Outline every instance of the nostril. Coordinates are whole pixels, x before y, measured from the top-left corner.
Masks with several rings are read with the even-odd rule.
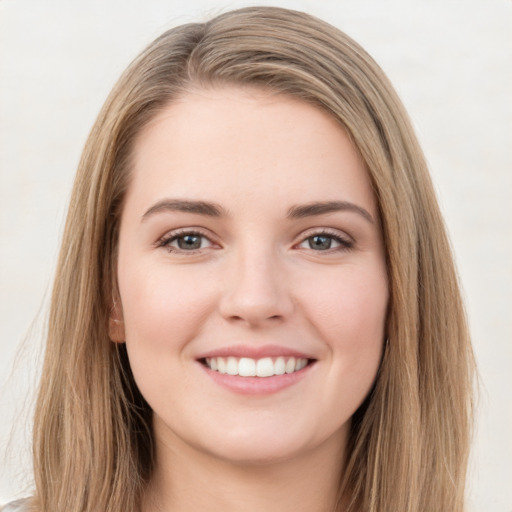
[[[293,303],[287,289],[279,284],[279,279],[274,279],[270,276],[261,275],[261,272],[257,274],[249,269],[242,275],[233,277],[233,282],[226,283],[222,296],[219,302],[219,311],[224,318],[233,321],[242,321],[247,324],[254,325],[270,321],[274,322],[281,321],[291,315],[293,311]],[[244,262],[246,266],[250,264]]]

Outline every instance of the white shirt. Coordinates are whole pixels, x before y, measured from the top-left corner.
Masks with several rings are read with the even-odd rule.
[[[27,499],[21,499],[12,502],[0,508],[0,512],[26,512],[27,510]]]

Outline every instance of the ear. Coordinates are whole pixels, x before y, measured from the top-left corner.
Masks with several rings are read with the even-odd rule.
[[[118,343],[125,343],[125,335],[124,320],[121,307],[118,303],[114,303],[111,312],[109,319],[109,336],[112,341]]]

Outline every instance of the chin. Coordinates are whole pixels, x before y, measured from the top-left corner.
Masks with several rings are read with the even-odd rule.
[[[303,451],[307,451],[306,447],[290,443],[289,440],[284,442],[274,439],[270,442],[265,441],[252,438],[245,441],[239,440],[235,442],[228,442],[221,446],[209,451],[211,455],[230,463],[243,466],[265,466],[287,461],[300,456]]]
[[[333,433],[325,432],[305,432],[281,425],[264,425],[260,423],[255,429],[245,425],[240,425],[229,430],[224,430],[221,435],[211,438],[207,444],[203,441],[200,449],[205,453],[228,462],[238,465],[259,466],[275,464],[294,460],[309,455],[318,450],[322,451],[322,446],[330,450],[339,448],[341,452],[345,442],[345,429],[340,429]]]

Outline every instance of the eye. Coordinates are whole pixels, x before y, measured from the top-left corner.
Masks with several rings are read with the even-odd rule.
[[[353,243],[351,240],[342,237],[338,234],[334,234],[324,232],[311,235],[304,239],[297,247],[303,249],[309,249],[315,251],[325,251],[348,250],[353,247]]]
[[[196,250],[204,247],[205,243],[205,239],[202,235],[194,234],[187,234],[176,237],[169,245],[174,246],[182,250]]]
[[[177,233],[176,232],[166,235],[156,243],[158,247],[164,247],[171,252],[192,252],[214,246],[211,240],[201,233],[192,231],[182,231]]]

